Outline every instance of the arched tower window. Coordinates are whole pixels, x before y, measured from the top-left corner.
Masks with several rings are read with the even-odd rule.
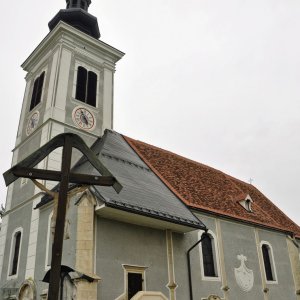
[[[273,254],[272,248],[270,244],[266,242],[262,242],[261,245],[262,254],[263,258],[266,280],[270,282],[274,282],[277,280],[276,277],[276,273]]]
[[[79,65],[77,74],[76,91],[75,98],[80,101],[84,102],[90,105],[95,107],[96,106],[97,84],[97,75],[93,72],[88,70],[81,66],[80,67]]]
[[[21,244],[21,240],[22,234],[21,230],[17,230],[19,231],[14,232],[12,240],[11,250],[10,263],[10,269],[9,276],[12,276],[17,274],[19,261]]]
[[[45,72],[41,72],[43,73],[38,77],[35,79],[33,89],[30,106],[30,111],[41,102],[41,98],[42,94],[44,80],[45,74]]]

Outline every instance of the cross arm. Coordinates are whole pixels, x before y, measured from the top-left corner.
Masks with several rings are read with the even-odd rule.
[[[46,180],[53,181],[61,181],[62,177],[62,172],[58,171],[48,170],[43,170],[32,168],[20,167],[16,167],[12,169],[13,175],[19,177],[34,179]],[[112,186],[118,181],[112,176],[104,176],[90,175],[74,173],[70,173],[69,178],[69,183],[73,183],[91,185],[108,186]]]

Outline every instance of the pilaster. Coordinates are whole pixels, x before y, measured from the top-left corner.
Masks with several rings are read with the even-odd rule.
[[[220,266],[221,272],[222,288],[224,295],[224,300],[228,300],[229,298],[229,290],[227,277],[225,267],[225,259],[224,255],[223,242],[221,226],[220,221],[219,219],[216,219],[216,230],[218,242],[219,250]]]
[[[176,291],[177,285],[175,281],[174,261],[173,248],[172,230],[166,230],[166,235],[167,253],[168,270],[169,280],[167,286],[169,290],[169,294],[170,300],[176,300]]]
[[[94,274],[94,247],[95,243],[94,238],[94,219],[95,221],[94,209],[96,202],[93,196],[89,192],[85,192],[80,201],[78,205],[77,216],[77,226],[76,249],[76,257],[75,270],[88,275],[96,279],[92,282],[88,282],[85,280],[76,280],[75,283],[77,290],[77,300],[93,300],[97,299],[97,282],[101,279]]]
[[[287,237],[287,243],[289,255],[293,277],[295,287],[296,299],[299,300],[300,300],[300,261],[299,245],[297,245],[296,241],[291,238],[292,237]]]

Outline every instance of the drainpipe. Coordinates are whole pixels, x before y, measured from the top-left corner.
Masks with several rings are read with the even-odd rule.
[[[192,280],[191,271],[190,254],[191,250],[193,250],[196,246],[202,242],[205,237],[205,233],[206,235],[208,230],[206,227],[204,235],[202,233],[201,239],[195,243],[192,247],[188,249],[187,254],[188,268],[189,286],[190,300],[193,300],[193,295]]]

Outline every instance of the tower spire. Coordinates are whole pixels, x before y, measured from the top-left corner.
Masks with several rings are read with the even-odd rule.
[[[80,8],[86,11],[88,11],[88,8],[91,3],[91,0],[66,0],[67,5],[66,9],[76,8]]]
[[[100,34],[97,18],[92,15],[88,13],[88,9],[91,3],[91,0],[66,0],[66,9],[61,9],[48,24],[50,31],[54,29],[57,24],[62,21],[72,26],[93,37],[99,40]]]

